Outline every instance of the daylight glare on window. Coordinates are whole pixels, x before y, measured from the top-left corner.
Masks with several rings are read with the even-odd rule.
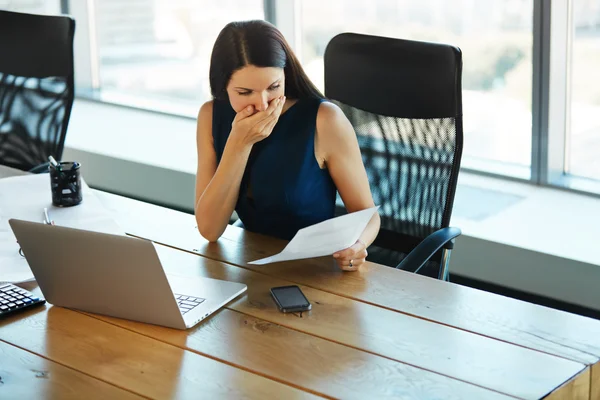
[[[461,48],[463,55],[464,156],[476,159],[529,166],[531,161],[531,141],[532,119],[531,111],[532,73],[532,40],[533,0],[458,0],[450,2],[443,0],[327,0],[302,0],[301,4],[302,50],[302,61],[312,79],[323,89],[323,54],[328,41],[338,33],[347,31],[407,39],[447,43]]]

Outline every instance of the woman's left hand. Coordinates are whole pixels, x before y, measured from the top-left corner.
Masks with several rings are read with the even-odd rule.
[[[333,256],[336,260],[340,268],[345,271],[357,271],[361,265],[365,263],[367,255],[368,255],[365,244],[359,240],[349,248],[336,252]]]

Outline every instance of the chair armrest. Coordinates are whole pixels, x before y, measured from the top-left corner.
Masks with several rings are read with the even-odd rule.
[[[452,227],[446,227],[432,233],[420,242],[396,267],[398,269],[408,269],[407,266],[411,266],[411,270],[416,266],[415,273],[441,248],[452,249],[454,244],[454,239],[460,235],[462,231],[458,228]]]
[[[46,163],[39,164],[30,169],[28,172],[35,174],[43,173],[47,173],[48,172],[48,168],[50,164],[49,162],[44,162]]]

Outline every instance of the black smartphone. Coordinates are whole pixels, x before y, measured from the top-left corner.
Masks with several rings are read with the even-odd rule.
[[[285,313],[292,312],[306,311],[310,310],[312,306],[299,287],[295,285],[290,286],[274,287],[270,290],[272,296],[280,311]]]

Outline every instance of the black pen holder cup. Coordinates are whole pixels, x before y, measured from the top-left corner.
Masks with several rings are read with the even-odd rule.
[[[51,187],[52,200],[53,206],[64,207],[78,205],[82,200],[82,192],[80,170],[81,163],[76,162],[60,162],[57,168],[51,165],[49,167],[49,171]]]

